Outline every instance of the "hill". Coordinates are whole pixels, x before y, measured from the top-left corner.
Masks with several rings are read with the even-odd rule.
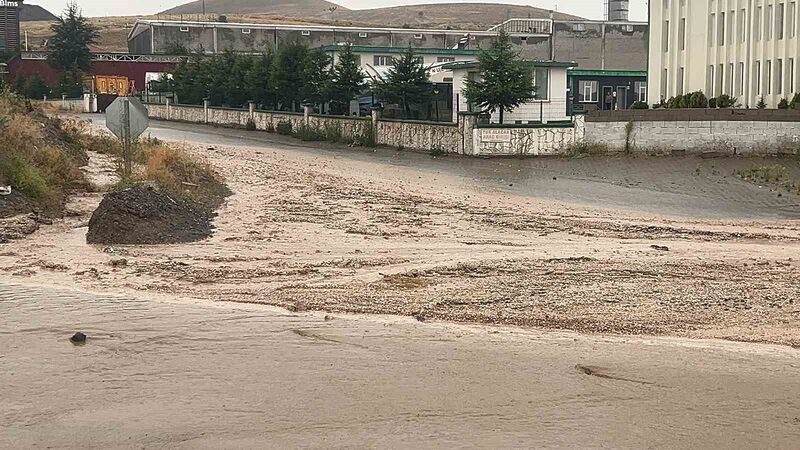
[[[325,0],[205,0],[205,12],[211,14],[269,14],[297,18],[323,15],[332,11],[345,10],[347,9]],[[165,15],[198,14],[203,13],[203,1],[199,0],[184,4],[159,13]]]
[[[443,3],[439,4],[409,5],[405,6],[358,10],[338,10],[324,14],[318,17],[332,20],[379,26],[404,27],[418,27],[466,29],[486,29],[503,22],[509,18],[550,18],[550,10],[528,6],[511,5],[498,3]],[[580,17],[559,13],[554,13],[556,19],[581,19]]]
[[[55,21],[57,17],[39,5],[25,4],[23,2],[23,6],[20,15],[20,21],[24,22],[35,21]]]

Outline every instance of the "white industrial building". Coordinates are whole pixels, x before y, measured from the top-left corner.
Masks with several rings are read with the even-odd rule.
[[[798,90],[799,79],[796,66],[800,53],[797,31],[798,9],[796,0],[650,0],[650,35],[648,72],[649,92],[648,101],[652,104],[671,97],[694,91],[703,91],[707,97],[717,97],[723,94],[734,96],[743,107],[754,107],[762,97],[768,107],[776,107],[782,98],[790,99]]]

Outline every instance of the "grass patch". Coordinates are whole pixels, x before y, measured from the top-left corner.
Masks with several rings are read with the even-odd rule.
[[[604,144],[587,142],[575,142],[567,147],[567,155],[574,157],[594,155],[606,155],[610,153],[610,150],[608,146]]]
[[[735,173],[741,178],[751,181],[776,182],[780,181],[786,175],[786,167],[778,164],[764,166],[743,170],[739,170]]]

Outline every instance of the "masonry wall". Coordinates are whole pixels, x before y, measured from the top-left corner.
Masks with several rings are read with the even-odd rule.
[[[630,143],[635,150],[649,152],[683,150],[689,153],[712,151],[733,154],[797,153],[800,136],[800,111],[784,110],[689,110],[594,112],[586,117],[586,142],[607,145],[612,149],[619,150],[625,147],[627,131],[626,126],[631,123]]]
[[[474,150],[473,155],[478,156],[555,156],[568,154],[570,147],[583,138],[583,124],[579,123],[575,125],[552,126],[502,127],[480,126],[474,130]]]
[[[462,139],[462,135],[459,124],[445,125],[439,125],[422,122],[409,121],[379,120],[378,125],[378,132],[377,136],[378,144],[395,146],[402,145],[407,148],[426,151],[439,150],[449,153],[461,153],[460,146]]]

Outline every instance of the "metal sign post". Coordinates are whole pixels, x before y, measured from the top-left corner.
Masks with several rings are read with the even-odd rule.
[[[138,99],[130,97],[118,97],[106,110],[106,125],[109,130],[123,142],[123,158],[124,162],[123,169],[123,177],[129,177],[132,173],[132,162],[133,157],[132,144],[149,126],[148,112],[146,108]]]

